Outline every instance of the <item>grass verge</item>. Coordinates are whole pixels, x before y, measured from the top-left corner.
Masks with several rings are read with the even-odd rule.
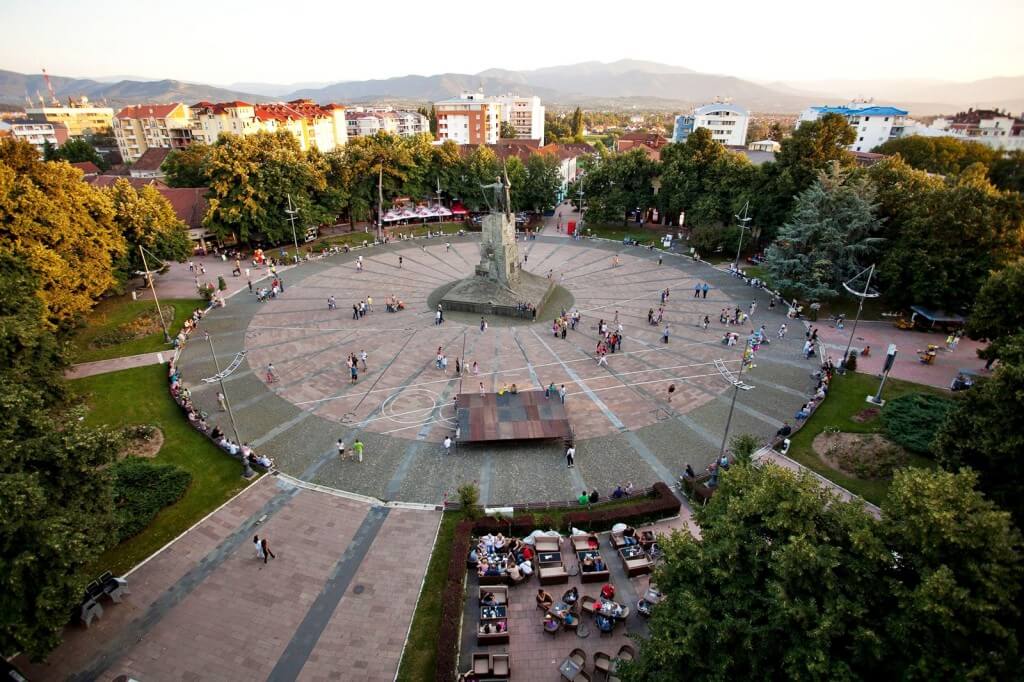
[[[635,239],[642,245],[646,245],[659,242],[666,230],[662,229],[655,230],[647,227],[642,228],[635,224],[630,224],[624,227],[620,224],[585,223],[583,233],[597,237],[614,240],[620,242],[627,237]]]
[[[72,338],[72,361],[76,363],[96,361],[170,349],[170,345],[164,342],[163,330],[136,339],[96,349],[91,345],[100,337],[134,320],[142,313],[155,311],[155,304],[151,301],[132,301],[129,295],[103,300],[86,318],[84,327],[78,330]],[[173,320],[164,318],[172,336],[196,307],[205,307],[206,303],[199,299],[171,299],[161,301],[161,308],[173,307],[174,311]]]
[[[246,486],[248,482],[241,477],[241,465],[221,451],[206,438],[190,427],[166,389],[166,365],[154,365],[85,378],[69,382],[72,389],[89,407],[85,422],[94,426],[105,425],[116,428],[137,424],[152,424],[161,429],[166,440],[153,462],[174,464],[193,473],[192,482],[182,499],[161,511],[150,525],[140,533],[105,552],[89,570],[96,573],[108,570],[121,575],[154,552]]]
[[[401,682],[425,682],[433,679],[437,650],[437,634],[441,618],[442,598],[449,565],[456,526],[464,518],[461,511],[448,511],[443,513],[440,527],[413,620],[397,679]]]
[[[877,390],[879,378],[866,374],[853,373],[841,376],[837,374],[832,381],[828,397],[792,438],[789,457],[874,504],[880,505],[886,497],[890,484],[889,480],[865,480],[840,472],[825,464],[813,450],[812,443],[815,437],[827,427],[833,426],[844,432],[859,433],[882,433],[882,425],[880,417],[867,422],[852,421],[852,417],[871,406],[865,402],[866,395],[873,395]],[[890,378],[886,381],[882,398],[888,400],[912,392],[932,393],[945,396],[944,391],[931,387]],[[926,457],[910,454],[910,466],[933,467],[934,463]]]

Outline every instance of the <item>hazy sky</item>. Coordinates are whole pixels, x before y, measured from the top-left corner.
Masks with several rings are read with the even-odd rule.
[[[83,77],[133,75],[225,84],[238,81],[283,83],[350,80],[448,72],[475,73],[488,68],[526,69],[592,60],[643,59],[689,67],[699,71],[762,80],[925,78],[959,80],[1024,75],[1024,50],[1019,31],[1024,22],[1024,0],[852,0],[844,3],[827,0],[739,0],[703,3],[683,0],[650,0],[640,3],[608,0],[416,1],[303,0],[289,2],[254,0],[215,0],[204,2],[156,2],[145,0],[0,0],[0,69],[36,73],[44,66],[52,74]]]

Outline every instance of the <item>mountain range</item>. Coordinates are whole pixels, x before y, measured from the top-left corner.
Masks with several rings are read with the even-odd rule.
[[[969,107],[998,108],[1018,112],[1024,109],[1024,77],[989,78],[966,83],[936,80],[850,80],[757,82],[727,75],[699,73],[685,67],[635,60],[622,60],[608,63],[594,61],[529,70],[489,69],[476,74],[448,73],[428,76],[412,75],[372,80],[285,84],[240,82],[223,87],[172,80],[73,78],[50,76],[57,95],[62,101],[83,96],[115,106],[146,102],[243,100],[254,102],[308,98],[320,102],[362,103],[381,102],[416,105],[456,96],[462,91],[481,89],[492,94],[507,92],[539,96],[547,106],[613,109],[678,110],[726,97],[756,112],[795,113],[812,104],[840,104],[857,97],[874,97],[875,101],[901,106],[918,115],[949,113]],[[26,93],[38,102],[37,92],[49,99],[43,76],[0,71],[0,103],[24,105]]]

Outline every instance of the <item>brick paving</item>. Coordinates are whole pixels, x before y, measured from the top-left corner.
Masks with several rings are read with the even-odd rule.
[[[334,578],[344,579],[349,588],[338,607],[320,616],[327,621],[322,633],[331,647],[313,650],[316,658],[301,659],[303,679],[389,679],[393,676],[439,520],[439,513],[393,510],[367,549],[352,540],[371,510],[370,506],[334,495],[297,488],[267,476],[128,576],[131,593],[122,604],[106,606],[104,616],[88,630],[74,625],[65,630],[63,643],[44,664],[17,663],[32,680],[112,680],[123,674],[142,680],[266,680],[301,626],[309,622],[311,608]],[[362,584],[369,595],[393,594],[401,598],[375,600],[375,619],[392,627],[398,644],[375,656],[365,678],[346,673],[353,659],[366,648],[337,638],[339,632],[354,632],[364,627],[364,613],[349,594]],[[265,565],[255,558],[251,538],[256,533],[268,538],[276,558]],[[348,555],[359,550],[366,552],[352,575],[336,575],[336,568]],[[394,562],[395,546],[400,546],[403,563]]]
[[[306,263],[285,273],[285,293],[260,305],[246,291],[204,319],[204,328],[214,335],[222,368],[243,349],[247,360],[226,382],[243,438],[274,458],[283,471],[317,483],[383,499],[438,503],[464,481],[478,481],[485,503],[572,499],[581,487],[609,487],[629,479],[639,486],[673,478],[687,462],[702,469],[716,453],[731,400],[730,387],[714,365],[719,358],[734,372],[743,348],[723,346],[719,309],[748,306],[753,297],[759,300],[757,319],[773,334],[783,319],[781,307],[769,312],[764,295],[710,267],[670,254],[659,267],[656,252],[599,241],[574,242],[549,229],[552,236],[519,243],[527,270],[559,281],[583,315],[581,325],[564,340],[551,335],[549,319],[532,322],[495,320],[485,334],[479,331],[479,316],[451,313],[444,325],[434,325],[431,295],[449,282],[472,273],[480,248],[475,237],[452,237],[450,249],[439,239],[395,243]],[[494,448],[460,447],[438,468],[440,443],[454,428],[452,399],[458,392],[475,391],[481,383],[488,392],[514,383],[522,390],[565,384],[568,394],[566,408],[578,440],[577,470],[565,470],[559,443],[523,443]],[[806,398],[814,363],[801,358],[799,333],[762,349],[750,380],[757,388],[739,395],[732,433],[749,432],[767,438]],[[214,387],[199,380],[214,373],[208,347],[194,342],[185,347],[179,365],[197,403],[218,421]],[[593,356],[600,319],[614,328],[616,315],[624,330],[623,348],[600,367]],[[332,455],[336,438],[367,442],[367,463],[339,462]],[[672,294],[663,308],[672,333],[669,345],[661,343],[662,327],[647,324],[647,310],[659,307],[659,292],[668,287]],[[352,385],[345,364],[347,353],[368,352],[367,368]],[[352,320],[352,302],[372,296],[374,313]],[[401,297],[408,309],[398,313],[383,312],[387,295]],[[438,345],[450,357],[447,373],[433,366]],[[693,298],[693,284],[706,281],[712,286],[708,298]],[[267,385],[263,369],[272,361],[279,381]],[[462,377],[455,374],[455,358],[466,360]],[[713,322],[706,332],[698,323],[706,313]],[[328,310],[327,297],[336,296],[338,310]],[[728,329],[748,334],[750,326]],[[669,403],[668,385],[676,388]]]

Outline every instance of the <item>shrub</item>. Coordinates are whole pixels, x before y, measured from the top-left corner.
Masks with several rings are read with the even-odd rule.
[[[857,350],[851,349],[848,355],[844,366],[844,370],[851,372],[856,371],[857,367],[857,355],[858,357]]]
[[[132,537],[147,527],[160,510],[178,501],[191,483],[192,473],[171,464],[160,464],[136,458],[127,458],[115,464],[110,468],[114,481],[115,516],[117,520],[119,543]]]
[[[895,469],[908,465],[909,458],[903,449],[890,443],[873,443],[861,443],[841,445],[837,444],[831,448],[830,454],[835,460],[841,469],[863,479],[886,479],[891,478]]]
[[[227,285],[224,277],[222,276],[218,276],[218,288],[220,291],[224,291],[227,289]]]
[[[469,518],[475,518],[479,513],[478,505],[479,499],[479,490],[475,483],[465,483],[457,488],[457,494],[461,507]]]
[[[156,427],[150,424],[139,424],[123,427],[122,434],[126,439],[137,440],[143,440],[147,441],[152,439],[156,435],[157,431]]]
[[[215,292],[214,286],[210,283],[200,284],[198,291],[202,298],[208,302],[212,300]]]
[[[730,441],[730,448],[737,462],[745,463],[750,462],[753,455],[761,446],[761,441],[758,437],[751,434],[741,434],[733,437]]]
[[[890,400],[882,412],[882,422],[885,432],[889,439],[908,450],[920,454],[931,454],[931,445],[934,437],[954,404],[952,400],[931,394],[911,393]]]

